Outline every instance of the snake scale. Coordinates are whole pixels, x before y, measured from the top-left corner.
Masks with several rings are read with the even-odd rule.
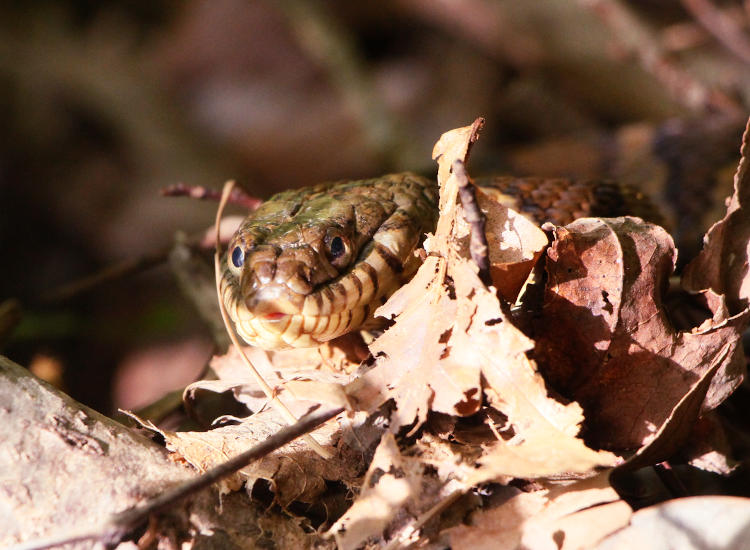
[[[434,231],[438,213],[438,186],[435,182],[411,173],[398,173],[372,179],[324,184],[275,194],[245,219],[231,241],[224,260],[220,283],[221,298],[240,335],[249,344],[266,349],[315,346],[362,326],[382,303],[417,270],[419,260],[414,253],[425,233]],[[573,181],[564,179],[495,177],[475,181],[478,185],[505,204],[525,214],[537,223],[550,221],[561,226],[583,216],[615,216],[631,214],[655,221],[660,217],[645,195],[632,188],[605,181]]]

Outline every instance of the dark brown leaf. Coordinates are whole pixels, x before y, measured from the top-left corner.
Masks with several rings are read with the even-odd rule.
[[[714,405],[730,394],[742,380],[743,370],[738,339],[746,323],[746,315],[725,318],[718,309],[716,317],[690,332],[678,332],[671,324],[662,300],[676,256],[671,237],[663,229],[636,218],[582,219],[556,231],[556,239],[549,252],[547,268],[549,276],[543,312],[537,328],[537,345],[535,353],[548,380],[565,395],[579,401],[586,411],[591,440],[610,448],[637,448],[650,441],[680,400],[710,371],[722,382],[714,385],[710,400]],[[695,416],[680,421],[694,422]]]

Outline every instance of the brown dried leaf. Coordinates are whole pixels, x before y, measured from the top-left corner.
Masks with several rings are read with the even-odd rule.
[[[689,438],[687,448],[682,450],[682,455],[686,457],[691,466],[722,475],[728,475],[738,467],[739,463],[733,458],[732,445],[720,417],[716,411],[711,411],[700,418],[694,427]]]
[[[237,474],[221,482],[223,492],[238,490],[245,481],[250,488],[259,479],[268,480],[274,488],[276,499],[282,507],[294,501],[313,502],[326,489],[325,480],[340,480],[352,484],[360,472],[362,455],[350,449],[343,453],[340,444],[342,427],[337,422],[328,422],[313,433],[313,437],[335,457],[329,460],[323,459],[302,440],[298,439],[245,467]],[[159,431],[165,439],[168,449],[182,457],[201,472],[224,462],[277,432],[288,424],[274,409],[259,412],[238,424],[201,432],[181,432]]]
[[[527,493],[508,487],[504,491],[517,493],[502,502],[499,506],[475,513],[470,526],[462,525],[448,530],[452,549],[506,549],[525,548],[530,550],[554,548],[573,549],[589,547],[627,524],[631,514],[630,508],[609,485],[605,474],[593,478],[565,485],[550,485],[544,490]]]
[[[335,406],[347,406],[348,402],[342,386],[351,381],[353,375],[346,373],[355,366],[340,349],[327,344],[317,348],[307,348],[278,351],[267,351],[247,346],[243,350],[270,386],[276,389],[281,400],[298,416],[303,415],[314,403],[325,403]],[[205,391],[217,393],[232,391],[236,400],[244,404],[252,411],[258,411],[268,404],[268,399],[237,351],[232,347],[225,355],[213,357],[211,366],[218,377],[218,380],[200,380],[188,386],[183,398],[195,408]]]
[[[493,406],[507,416],[518,438],[509,443],[500,443],[476,473],[476,482],[520,473],[524,478],[566,473],[586,474],[596,467],[616,464],[617,456],[588,449],[576,436],[582,417],[580,407],[574,403],[564,405],[548,397],[544,382],[526,355],[534,346],[503,314],[498,298],[483,285],[477,276],[475,265],[459,254],[456,244],[459,211],[454,206],[426,246],[431,253],[411,282],[400,289],[381,311],[396,316],[394,325],[370,346],[377,359],[375,366],[349,388],[360,404],[376,405],[391,397],[397,404],[391,424],[393,431],[415,422],[414,430],[424,422],[430,410],[463,417],[477,411],[482,401],[482,375],[486,381],[486,391]],[[552,447],[565,450],[554,454],[554,460],[538,450]],[[457,131],[464,139],[471,134],[464,128]],[[443,156],[452,157],[449,150]]]
[[[489,193],[477,187],[476,194],[479,205],[486,219],[485,232],[487,238],[492,282],[500,294],[506,301],[513,303],[548,244],[547,236],[537,225],[521,214],[499,202],[497,194]]]
[[[543,366],[545,377],[563,394],[579,401],[587,412],[591,438],[607,448],[637,448],[652,440],[678,403],[708,372],[716,373],[717,381],[712,388],[711,403],[718,403],[731,393],[742,380],[743,370],[739,337],[746,323],[746,314],[726,319],[717,308],[715,317],[691,332],[680,332],[674,329],[662,304],[662,296],[673,268],[676,255],[671,238],[662,228],[628,217],[612,219],[582,219],[556,231],[556,238],[548,253],[548,279],[543,314],[538,325],[535,355]],[[686,409],[682,413],[694,416],[672,420],[692,424],[699,411]]]
[[[682,283],[684,288],[696,292],[711,288],[715,294],[724,296],[731,313],[736,314],[747,308],[750,295],[750,215],[750,175],[748,155],[750,154],[750,118],[742,138],[741,159],[734,177],[734,193],[727,201],[727,211],[725,217],[710,228],[704,239],[704,250],[686,267]]]
[[[716,361],[714,365],[703,374],[675,406],[650,440],[626,461],[613,470],[611,478],[614,486],[618,485],[621,476],[628,472],[646,466],[655,464],[667,459],[682,446],[695,427],[695,422],[706,394],[707,389],[721,364],[721,361]]]
[[[349,509],[328,531],[329,536],[334,536],[339,549],[344,550],[359,548],[367,539],[380,540],[396,536],[399,528],[408,525],[438,497],[440,483],[433,478],[425,477],[425,466],[418,460],[401,455],[393,434],[384,434],[366,474],[360,495]]]

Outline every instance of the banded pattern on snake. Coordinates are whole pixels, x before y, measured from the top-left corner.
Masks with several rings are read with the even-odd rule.
[[[232,239],[224,260],[220,283],[221,298],[240,335],[249,344],[266,349],[315,346],[361,327],[387,298],[414,274],[419,263],[414,253],[426,233],[434,230],[438,214],[438,188],[436,183],[411,173],[400,173],[367,180],[330,183],[276,194],[246,218]],[[601,181],[575,182],[563,179],[497,177],[475,181],[485,191],[539,223],[549,221],[562,226],[581,216],[615,216],[632,214],[658,221],[659,215],[645,196],[632,188]]]

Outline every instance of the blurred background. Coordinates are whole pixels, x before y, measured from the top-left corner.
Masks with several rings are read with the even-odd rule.
[[[277,191],[330,179],[372,177],[391,171],[412,170],[433,176],[432,146],[441,133],[485,116],[486,127],[472,155],[472,172],[615,178],[639,185],[661,204],[685,260],[695,253],[706,228],[721,217],[750,103],[750,2],[707,0],[533,0],[385,0],[369,2],[282,0],[153,0],[145,3],[119,0],[42,0],[35,2],[5,1],[0,13],[0,351],[62,387],[79,400],[108,414],[116,407],[136,408],[199,377],[214,348],[210,330],[188,297],[181,292],[167,258],[176,234],[198,235],[213,222],[215,203],[159,196],[161,188],[178,183],[219,188],[226,179],[236,179],[250,193],[263,199]]]

